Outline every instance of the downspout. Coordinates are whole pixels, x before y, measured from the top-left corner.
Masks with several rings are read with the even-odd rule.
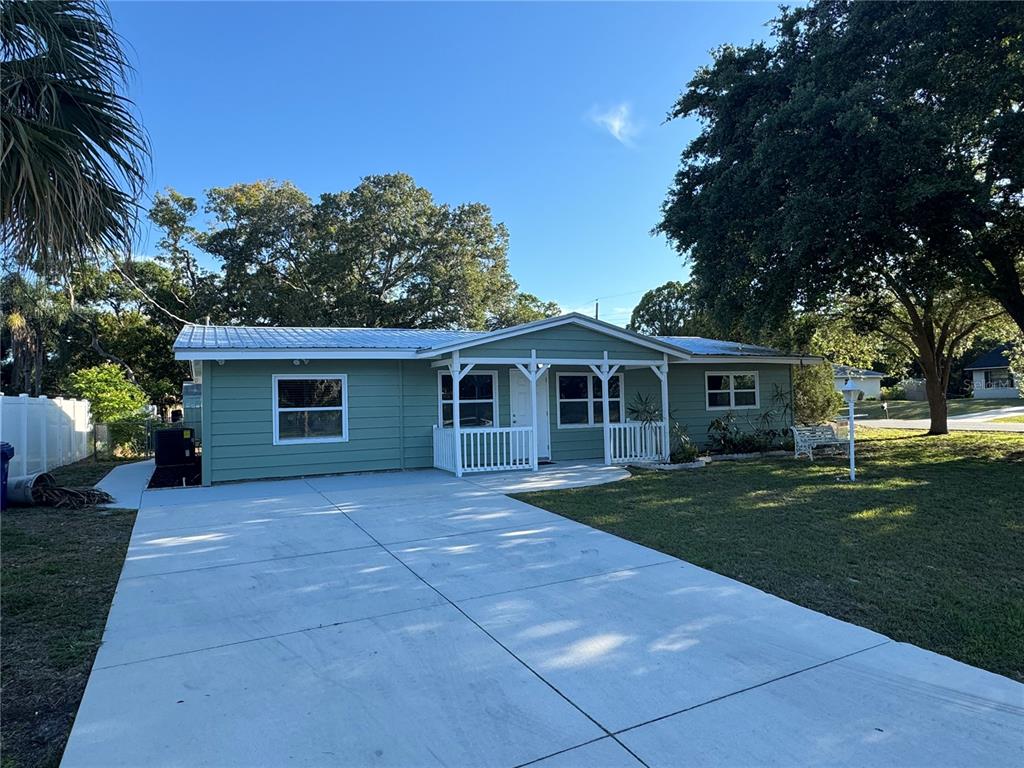
[[[397,359],[399,390],[399,434],[400,456],[400,469],[406,469],[405,421],[404,396],[404,361]]]
[[[210,486],[212,482],[212,425],[212,372],[213,366],[211,361],[205,360],[200,363],[202,367],[201,392],[201,424],[202,434],[201,473],[203,486]]]

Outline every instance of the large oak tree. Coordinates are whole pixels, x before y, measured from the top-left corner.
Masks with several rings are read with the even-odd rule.
[[[718,50],[713,65],[699,70],[672,110],[671,117],[699,116],[704,128],[685,151],[659,227],[692,261],[698,296],[718,322],[757,335],[782,323],[797,310],[815,310],[854,298],[863,322],[911,350],[926,376],[933,433],[946,432],[945,390],[955,350],[1004,309],[1024,328],[1024,295],[1021,290],[1024,255],[1024,117],[1020,111],[1024,89],[1024,6],[1014,4],[854,3],[832,0],[782,12],[775,25],[776,44]]]
[[[406,174],[367,176],[354,189],[322,195],[316,202],[292,184],[264,181],[208,190],[204,210],[211,218],[206,228],[194,228],[188,223],[196,208],[195,201],[171,190],[158,196],[152,217],[164,229],[164,259],[183,280],[205,295],[213,293],[223,297],[210,312],[221,321],[246,324],[313,325],[421,328],[491,328],[538,319],[558,312],[557,306],[520,292],[508,268],[508,233],[503,224],[494,222],[487,206],[476,202],[451,206],[437,201]],[[221,267],[215,281],[199,268],[193,249]]]

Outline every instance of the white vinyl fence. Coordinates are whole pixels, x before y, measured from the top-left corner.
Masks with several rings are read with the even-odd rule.
[[[13,444],[15,452],[9,470],[10,479],[47,471],[85,458],[92,453],[92,433],[90,405],[87,400],[20,396],[0,396],[0,440]]]

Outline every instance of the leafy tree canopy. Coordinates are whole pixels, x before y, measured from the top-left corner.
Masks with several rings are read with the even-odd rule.
[[[78,370],[68,375],[67,390],[76,397],[88,399],[91,405],[91,412],[95,421],[103,423],[137,415],[148,403],[147,395],[137,386],[127,379],[122,368],[109,362],[97,366]]]
[[[632,330],[650,335],[667,336],[698,336],[706,334],[708,325],[693,300],[693,290],[690,284],[677,281],[670,281],[645,293],[633,310],[628,327]]]
[[[799,311],[824,311],[850,298],[858,303],[859,318],[913,355],[928,379],[933,432],[946,431],[944,394],[955,350],[1000,312],[997,302],[1020,323],[1024,322],[1024,296],[1021,292],[1024,173],[1023,59],[1024,10],[1019,4],[856,3],[826,0],[796,9],[783,9],[774,27],[778,44],[719,49],[713,65],[699,70],[671,112],[671,117],[699,116],[704,128],[686,149],[659,227],[691,260],[698,298],[719,324],[741,328],[747,336],[770,335]]]
[[[504,226],[493,221],[488,207],[475,202],[453,206],[441,204],[405,173],[366,177],[351,191],[323,194],[316,203],[292,184],[267,181],[209,189],[204,209],[213,221],[201,232],[187,224],[196,202],[171,191],[158,197],[153,216],[167,234],[162,241],[165,261],[198,293],[223,297],[211,313],[226,321],[249,324],[312,325],[429,328],[460,327],[482,329],[556,313],[557,307],[520,293],[508,269],[508,234]],[[205,253],[222,267],[215,281],[199,269],[192,248]]]

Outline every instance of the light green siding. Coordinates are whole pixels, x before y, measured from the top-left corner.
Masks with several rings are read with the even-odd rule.
[[[299,367],[286,360],[278,361],[203,362],[203,469],[204,483],[362,471],[432,467],[432,428],[438,421],[438,370],[425,361],[312,361]],[[272,378],[274,374],[348,374],[348,442],[273,445]],[[708,423],[724,411],[708,411],[705,406],[704,373],[708,370],[758,370],[760,410],[736,410],[739,425],[766,409],[779,410],[772,397],[776,389],[790,390],[790,368],[783,365],[716,365],[672,364],[669,371],[670,412],[698,443],[705,443]],[[558,428],[557,372],[589,371],[585,366],[557,366],[549,373],[550,429],[553,461],[602,458],[603,437],[601,428]],[[660,382],[649,369],[624,370],[623,410],[639,393],[648,395],[660,407]],[[510,426],[510,366],[478,364],[473,372],[494,371],[498,379],[498,425]],[[549,356],[568,354],[565,349],[538,348],[538,355]],[[609,354],[638,355],[638,348],[627,352],[620,348]]]
[[[529,357],[532,349],[536,350],[539,357],[598,360],[606,350],[611,358],[649,360],[662,360],[662,352],[622,339],[618,339],[581,326],[566,324],[467,348],[460,352],[464,357]]]
[[[772,426],[777,429],[789,427],[792,423],[791,412],[785,410],[777,400],[776,393],[781,392],[788,396],[791,389],[790,366],[786,365],[715,364],[707,365],[680,364],[670,366],[669,385],[670,411],[671,417],[686,429],[691,438],[700,446],[708,442],[707,429],[713,419],[724,416],[727,412],[723,410],[708,410],[706,406],[705,372],[739,372],[754,371],[758,372],[759,408],[733,410],[737,425],[746,431],[756,426],[758,418],[764,412],[771,411],[775,417]]]
[[[209,393],[209,425],[204,431],[204,476],[215,482],[246,479],[284,477],[360,471],[432,466],[432,425],[436,423],[437,403],[436,373],[424,362],[382,360],[378,361],[312,361],[297,368],[288,361],[226,361],[223,365],[209,364],[204,382],[204,401]],[[277,374],[348,374],[348,422],[349,438],[347,442],[273,445],[272,375]]]

